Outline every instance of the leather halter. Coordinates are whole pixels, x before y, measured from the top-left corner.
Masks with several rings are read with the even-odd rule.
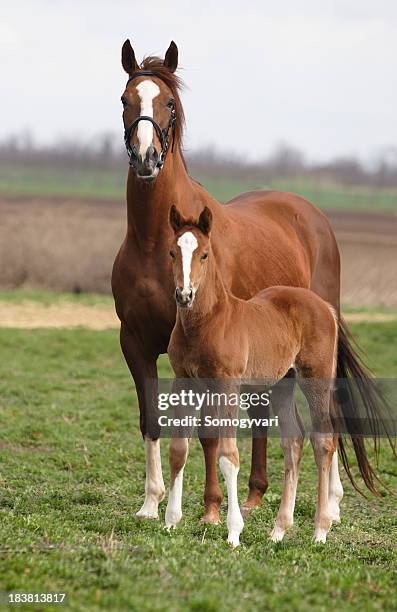
[[[174,148],[175,128],[176,116],[175,103],[171,108],[171,112],[169,121],[167,125],[164,129],[151,117],[143,115],[138,117],[127,127],[125,127],[124,136],[124,140],[128,156],[129,156],[129,165],[133,166],[133,163],[138,157],[135,145],[130,144],[132,133],[138,125],[140,121],[148,121],[152,123],[160,142],[161,146],[161,152],[156,167],[161,168],[164,163],[166,154],[169,146],[170,129],[172,133],[172,145],[171,149],[173,153]],[[156,76],[159,78],[155,73],[149,70],[141,70],[132,74],[128,80],[126,86],[134,79],[140,76]]]

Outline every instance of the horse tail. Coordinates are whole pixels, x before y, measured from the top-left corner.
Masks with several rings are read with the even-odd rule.
[[[365,444],[365,436],[369,436],[373,441],[376,467],[378,463],[381,437],[387,437],[394,454],[396,456],[396,447],[387,428],[385,415],[388,411],[387,403],[382,393],[371,377],[369,371],[352,345],[354,340],[343,318],[339,315],[338,325],[337,379],[343,379],[342,388],[338,390],[336,399],[337,407],[345,428],[352,442],[358,464],[359,471],[366,486],[373,494],[378,495],[377,484],[385,486],[369,461]],[[345,440],[340,435],[339,440],[339,452],[343,465],[352,484],[359,493],[363,494],[352,474],[347,453]]]

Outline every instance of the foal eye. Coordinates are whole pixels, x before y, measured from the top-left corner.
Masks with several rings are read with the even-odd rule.
[[[204,260],[208,258],[208,253],[204,253],[201,257],[201,260]]]
[[[127,100],[125,98],[121,98],[121,101],[124,109],[125,108],[127,107]]]
[[[175,259],[175,253],[171,250],[169,253],[172,258]]]

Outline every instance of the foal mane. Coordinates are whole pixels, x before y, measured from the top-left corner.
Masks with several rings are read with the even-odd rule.
[[[185,86],[181,78],[167,68],[164,64],[162,59],[156,56],[147,56],[142,61],[137,72],[138,75],[140,70],[150,70],[154,76],[162,80],[171,91],[175,102],[176,119],[175,126],[175,146],[178,147],[183,159],[182,150],[182,140],[185,123],[185,119],[184,112],[179,93]]]

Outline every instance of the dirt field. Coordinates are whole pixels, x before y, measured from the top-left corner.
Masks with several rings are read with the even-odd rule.
[[[103,305],[88,306],[70,303],[63,303],[46,305],[31,301],[23,301],[19,303],[0,301],[0,328],[16,328],[29,329],[52,328],[71,328],[82,327],[95,330],[114,329],[119,328],[119,321],[112,305]],[[393,321],[397,320],[397,314],[385,313],[348,313],[345,317],[346,321],[357,323],[368,322],[372,323]]]
[[[123,238],[126,224],[126,211],[124,202],[83,200],[60,198],[24,198],[0,196],[0,288],[7,289],[26,287],[45,288],[64,291],[109,293],[111,269],[114,257]],[[340,247],[342,259],[342,301],[346,304],[357,306],[385,305],[397,307],[397,215],[388,214],[336,212],[329,213]]]

